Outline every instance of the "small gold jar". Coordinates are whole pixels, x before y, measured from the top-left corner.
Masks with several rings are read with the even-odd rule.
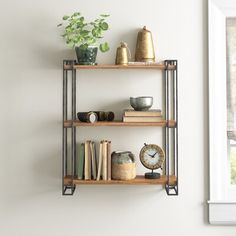
[[[130,51],[126,43],[122,42],[121,42],[119,47],[117,48],[116,55],[116,59],[115,64],[120,65],[127,65],[129,60],[130,55]]]

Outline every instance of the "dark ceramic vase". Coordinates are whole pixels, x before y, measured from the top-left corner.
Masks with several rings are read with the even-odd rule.
[[[95,65],[96,63],[96,59],[98,48],[93,46],[89,46],[89,47],[85,49],[81,47],[75,47],[76,54],[77,56],[78,64],[83,65]]]

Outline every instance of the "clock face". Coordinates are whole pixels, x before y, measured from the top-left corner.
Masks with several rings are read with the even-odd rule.
[[[157,145],[153,144],[146,145],[145,143],[145,146],[141,149],[140,154],[140,160],[143,165],[147,168],[152,170],[160,168],[164,164],[165,156],[163,149]]]

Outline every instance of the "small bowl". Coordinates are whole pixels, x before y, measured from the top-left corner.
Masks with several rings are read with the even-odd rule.
[[[130,97],[130,104],[134,109],[136,111],[146,111],[152,107],[153,103],[153,97],[147,96],[141,96],[143,97],[139,97],[133,98],[135,97]]]

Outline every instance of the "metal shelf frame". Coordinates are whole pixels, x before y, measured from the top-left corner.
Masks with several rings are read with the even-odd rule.
[[[166,125],[163,129],[163,144],[166,158],[165,161],[165,167],[163,171],[167,177],[167,180],[165,184],[165,188],[167,195],[176,196],[179,194],[178,174],[178,64],[177,60],[164,60],[164,67],[157,66],[156,70],[163,70],[163,75],[162,77],[163,81],[162,85],[164,103],[163,101],[163,114],[165,121],[174,120],[177,124],[173,127]],[[76,177],[76,126],[67,127],[63,124],[68,120],[68,105],[71,104],[70,115],[70,120],[76,120],[76,70],[80,69],[79,67],[74,60],[63,60],[63,99],[62,104],[63,108],[62,127],[62,195],[73,195],[75,191],[76,187],[73,181]],[[140,68],[129,67],[131,69],[150,69],[150,66],[140,66]],[[171,184],[171,176],[176,176],[176,185]],[[106,69],[116,69],[113,64],[112,66],[106,65]],[[69,89],[71,89],[70,98],[70,102],[68,101]],[[68,181],[68,175],[71,180],[65,183],[65,177]],[[83,65],[82,69],[87,69]],[[67,86],[70,81],[71,86]],[[127,67],[123,67],[128,70],[129,66]],[[95,69],[99,69],[99,65]],[[90,66],[88,69],[92,69]],[[118,68],[122,70],[122,67]],[[71,136],[69,141],[69,135]]]

